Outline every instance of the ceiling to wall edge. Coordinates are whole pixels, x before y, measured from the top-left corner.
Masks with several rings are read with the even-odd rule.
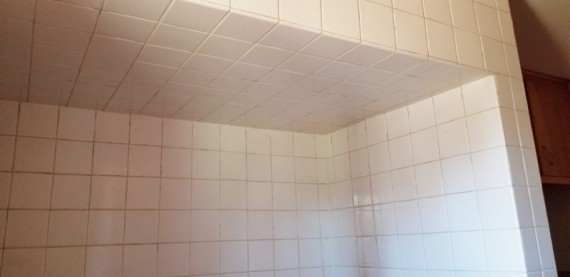
[[[144,42],[131,41],[119,35],[109,36],[100,30],[101,18],[97,20],[90,38],[89,45],[85,47],[85,56],[78,68],[72,91],[67,95],[65,103],[54,103],[45,96],[35,99],[28,94],[26,101],[117,112],[147,115],[267,129],[286,130],[310,133],[329,133],[374,116],[431,96],[490,74],[479,69],[346,37],[228,8],[211,29],[191,52],[172,48],[159,41],[160,28],[196,33],[202,31],[168,24],[173,3],[164,13]],[[135,43],[140,48],[115,90],[103,107],[90,106],[80,100],[83,92],[76,90],[77,83],[89,82],[89,78],[82,79],[82,73],[90,71],[89,64],[85,65],[85,59],[92,58],[108,59],[118,55],[111,46],[118,41]],[[176,68],[142,59],[147,47],[188,52],[187,59]],[[154,102],[167,102],[169,95],[180,100],[177,90],[172,96],[165,89],[170,85],[179,85],[193,90],[188,102],[169,115],[159,112],[160,108],[148,109]],[[194,57],[203,57],[231,62],[225,69],[216,74],[201,71],[188,65]],[[271,40],[283,27],[293,34],[312,33],[313,35],[296,50],[291,49],[289,40]],[[279,92],[264,99],[259,103],[248,103],[248,97],[258,96],[249,90],[257,85],[282,88]],[[247,38],[252,34],[243,34],[242,23],[237,24],[231,20],[235,16],[254,25],[270,22],[270,27],[259,32],[255,38]],[[142,108],[132,109],[148,80],[162,81],[159,89],[152,92]],[[226,100],[205,114],[194,113],[205,102],[193,101],[205,95],[215,95]],[[228,42],[245,43],[247,48],[234,58],[222,57],[223,51],[212,54],[211,49],[224,48]],[[295,68],[295,57],[314,59],[320,62],[321,66],[310,72],[301,72],[305,68]],[[240,65],[248,73],[248,69],[269,69],[257,79],[239,75]],[[203,86],[183,78],[185,72],[212,78]],[[244,108],[229,121],[224,114],[227,104]],[[299,79],[286,84],[274,73],[300,75]],[[263,59],[284,53],[286,57],[270,64]],[[240,92],[225,86],[236,85],[240,80],[247,84]],[[254,120],[248,120],[248,114],[261,110],[266,112]],[[93,45],[93,36],[109,40],[100,42],[99,49]],[[171,74],[166,79],[156,74],[161,70],[170,70]],[[331,83],[325,89],[323,84],[313,90],[315,80]],[[324,97],[339,97],[330,104]],[[97,78],[96,88],[106,84]],[[307,116],[322,119],[318,121],[305,120]],[[239,102],[231,102],[239,96],[246,96]],[[61,97],[65,92],[54,92]],[[324,102],[314,102],[314,97]],[[297,94],[310,93],[307,97]],[[238,72],[232,72],[232,68],[238,68]],[[35,62],[33,54],[30,63]],[[97,72],[99,78],[104,72]],[[309,84],[301,84],[307,79]],[[283,103],[291,104],[283,108]],[[274,114],[275,106],[279,111]],[[120,25],[112,27],[121,29]],[[212,4],[203,7],[211,8]],[[272,125],[276,121],[281,124]],[[29,83],[30,91],[33,84]]]
[[[188,121],[193,122],[200,122],[230,126],[236,126],[246,128],[261,129],[265,130],[282,131],[286,131],[310,134],[317,135],[330,135],[335,132],[344,128],[355,125],[359,123],[367,121],[367,120],[375,117],[398,109],[429,98],[441,93],[455,89],[456,87],[448,90],[444,90],[440,92],[435,94],[422,96],[418,98],[413,101],[405,103],[389,108],[385,110],[370,114],[365,117],[356,120],[348,123],[346,125],[324,132],[317,132],[297,131],[290,129],[278,129],[258,128],[253,126],[239,125],[225,124],[217,122],[205,121],[198,121],[190,120],[182,118],[168,118],[150,115],[126,113],[131,116],[133,115],[153,117],[161,119],[171,119]],[[472,82],[476,82],[489,76],[493,76],[488,74],[483,76],[464,83],[458,86],[458,87]],[[79,109],[90,110],[90,109],[68,106],[58,106],[58,107]],[[28,103],[50,105],[50,104],[31,102],[24,102],[14,101],[20,103]],[[110,112],[111,111],[96,110],[92,111]],[[0,99],[0,101],[12,101],[14,100],[10,100]]]

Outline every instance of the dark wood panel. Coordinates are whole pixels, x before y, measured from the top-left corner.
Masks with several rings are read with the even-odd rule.
[[[551,182],[558,179],[558,183],[570,183],[570,91],[568,85],[568,81],[526,73],[525,72],[524,77],[537,151],[538,152],[540,169],[543,177],[543,182]]]

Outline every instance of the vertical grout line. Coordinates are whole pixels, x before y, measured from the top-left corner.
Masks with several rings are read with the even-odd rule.
[[[473,13],[477,27],[477,31],[476,36],[477,34],[480,44],[481,48],[481,52],[483,59],[484,66],[484,70],[488,70],[488,61],[487,61],[485,53],[486,53],[485,48],[483,42],[483,36],[481,32],[478,14],[475,7],[475,1],[472,2]],[[505,54],[505,63],[506,61],[506,56],[505,51],[503,46],[503,54]],[[452,1],[454,0],[449,0]],[[508,67],[507,70],[508,72]]]
[[[16,128],[14,136],[14,149],[12,155],[12,165],[10,171],[9,183],[8,188],[8,199],[6,205],[6,216],[5,220],[4,232],[3,237],[0,238],[2,241],[2,254],[0,257],[1,261],[0,262],[0,275],[2,275],[4,264],[5,255],[6,255],[5,251],[7,238],[8,227],[8,221],[10,213],[10,207],[12,188],[14,180],[15,165],[16,155],[16,148],[18,140],[19,125],[21,108],[21,102],[17,102],[16,115]]]
[[[414,149],[413,144],[412,135],[419,131],[412,132],[410,125],[410,144],[412,157],[412,164],[410,167],[412,171],[413,177],[415,197],[413,200],[399,200],[400,203],[404,202],[415,201],[415,207],[417,208],[419,220],[419,233],[415,234],[416,233],[408,234],[402,234],[408,236],[419,236],[422,244],[421,246],[423,251],[421,254],[425,268],[426,261],[424,244],[425,246],[421,215],[419,194],[418,194],[416,178],[416,163],[414,155]],[[410,118],[410,112],[409,105],[405,105],[408,123],[409,126],[411,122]],[[400,261],[401,259],[401,251],[399,251],[400,255]],[[399,170],[407,168],[405,166]],[[427,29],[426,32],[427,34]],[[399,240],[400,242],[400,237]],[[394,184],[393,185],[394,188]]]
[[[395,54],[398,50],[398,36],[397,32],[396,15],[395,11],[394,2],[399,0],[390,0],[391,4],[392,16],[392,23],[394,27],[393,33],[394,45],[394,52]],[[452,1],[454,0],[450,0]]]
[[[155,249],[156,257],[156,261],[155,276],[159,275],[160,260],[159,257],[159,248],[160,244],[159,243],[160,221],[160,217],[161,213],[160,209],[161,191],[161,184],[163,173],[163,166],[162,159],[163,161],[164,141],[164,127],[165,123],[164,119],[161,119],[161,130],[160,137],[161,135],[160,153],[160,162],[159,175],[157,179],[158,183],[158,207],[156,207],[157,224],[156,235],[155,239],[156,239]],[[191,197],[188,201],[190,202],[189,207],[191,203]],[[191,178],[190,180],[190,186],[191,184]],[[190,189],[191,191],[191,186]]]
[[[248,189],[247,189],[249,178],[248,173],[247,175],[248,169],[248,155],[249,151],[248,146],[248,133],[249,133],[251,129],[249,128],[245,128],[244,126],[245,132],[245,163],[246,161],[245,170],[246,170],[245,191],[246,192],[245,199],[246,204],[245,211],[245,217],[246,223],[245,221],[246,231],[245,237],[246,241],[246,254],[247,252],[246,263],[247,261],[246,268],[248,274],[250,270],[249,265],[250,261],[249,234],[249,228],[248,224],[249,220],[249,216],[248,195]]]
[[[51,223],[52,210],[51,205],[52,207],[52,201],[54,186],[55,172],[56,164],[57,158],[56,160],[58,145],[58,135],[59,131],[60,113],[61,109],[58,105],[57,108],[56,122],[55,131],[53,161],[51,172],[51,180],[49,198],[47,210],[48,214],[48,223],[46,229],[46,240],[44,254],[43,274],[45,275],[45,271],[47,266],[47,254],[49,243],[49,236],[50,232],[49,231]]]
[[[426,57],[426,61],[430,59],[432,57],[431,54],[429,40],[428,26],[427,25],[429,19],[427,18],[424,3],[424,1],[420,1],[421,8],[422,12],[423,15],[421,17],[423,18],[425,35],[426,49],[427,52]]]
[[[29,97],[31,85],[32,75],[32,65],[34,44],[35,26],[35,22],[37,5],[37,1],[33,0],[33,5],[32,22],[31,20],[32,26],[30,44],[29,54],[30,54],[28,66],[30,67],[28,69],[27,88],[25,92],[25,98],[26,102],[29,101]],[[23,99],[21,93],[19,99]]]
[[[328,213],[332,213],[332,209],[331,192],[332,191],[331,184],[329,177],[328,161],[330,157],[329,153],[326,154],[324,158],[318,153],[319,144],[323,141],[326,143],[326,135],[321,134],[317,135],[316,134],[315,143],[317,157],[324,160],[325,166],[325,181],[326,179],[325,186],[327,188],[325,191],[327,194],[322,197],[326,197],[328,205],[325,209],[320,209],[319,214],[320,229],[319,236],[319,248],[321,255],[321,271],[324,277],[326,270],[329,265],[325,264],[324,251],[324,241],[329,239],[329,236],[324,237],[324,229],[325,229],[323,217],[328,218],[330,214]],[[322,141],[319,137],[323,137]]]
[[[334,178],[330,179],[331,175],[334,175],[334,168],[332,167],[329,168],[330,164],[332,161],[332,133],[329,135],[324,135],[325,148],[326,152],[325,157],[326,172],[326,176],[328,191],[327,197],[329,204],[325,214],[326,218],[331,217],[335,222],[335,227],[337,226],[336,221],[336,216],[332,216],[337,212],[333,211],[336,210],[336,199],[332,199],[335,194],[335,187]],[[332,264],[326,265],[323,258],[325,252],[323,240],[323,229],[321,226],[321,244],[320,248],[322,257],[321,261],[323,268],[323,276],[325,273],[325,267],[333,269],[336,267]],[[328,240],[332,240],[334,235],[334,227],[332,235],[328,235],[326,239]]]
[[[296,205],[295,218],[297,228],[296,228],[297,262],[298,263],[297,270],[299,275],[300,275],[301,269],[301,262],[300,255],[301,257],[300,248],[300,241],[301,239],[299,229],[299,215],[300,211],[298,205]],[[296,169],[297,157],[295,143],[295,135],[292,131],[291,133],[290,131],[292,139],[293,155],[293,169],[295,185],[295,188],[297,188],[297,174]],[[318,184],[317,186],[317,207],[318,205]],[[298,198],[297,196],[296,198],[296,202],[299,203]],[[273,190],[272,191],[272,197],[273,195]],[[273,185],[272,188],[273,189]]]
[[[479,192],[480,190],[477,184],[475,177],[475,172],[473,168],[474,163],[473,160],[473,154],[472,156],[473,151],[471,147],[471,142],[469,136],[467,123],[467,119],[469,116],[473,116],[473,114],[468,115],[466,111],[466,105],[464,96],[463,85],[460,86],[461,96],[461,102],[463,110],[462,118],[464,118],[465,123],[465,129],[467,133],[467,142],[469,150],[469,155],[471,166],[471,170],[473,173],[473,179],[475,187],[474,190],[475,198],[477,206],[477,212],[479,217],[477,219],[479,222],[479,228],[477,231],[481,234],[478,234],[478,238],[480,238],[481,245],[483,249],[484,253],[484,259],[485,269],[489,268],[488,267],[487,254],[487,247],[486,247],[483,235],[483,226],[481,218],[481,208],[479,204]],[[451,243],[453,250],[453,240]],[[479,34],[480,39],[483,38]],[[469,231],[475,232],[473,229]],[[486,151],[484,150],[477,150],[480,151]]]
[[[273,206],[273,202],[272,204],[271,215],[272,229],[271,238],[273,262],[272,267],[272,271],[274,275],[275,273],[275,259],[276,255],[275,246],[275,224]],[[268,131],[269,141],[269,148],[270,166],[269,168],[270,172],[270,182],[272,186],[274,182],[273,177],[273,153],[272,149],[273,147],[272,135],[271,137],[273,131]],[[249,183],[248,185],[248,194],[249,192]],[[249,207],[249,198],[248,200],[248,209]],[[273,197],[272,195],[272,199],[273,201]]]
[[[349,177],[348,182],[350,187],[350,191],[351,205],[348,209],[349,209],[353,217],[354,235],[354,240],[356,252],[356,266],[357,270],[359,269],[358,250],[358,235],[356,215],[357,209],[354,199],[353,177],[352,174],[352,161],[350,155],[351,152],[350,147],[349,129],[346,127],[347,132],[346,133],[347,146],[348,148],[346,154],[348,157],[349,163],[349,167],[348,171]],[[345,267],[351,267],[350,265]],[[342,253],[342,248],[341,251]]]
[[[101,6],[96,17],[95,24],[92,29],[90,33],[85,33],[89,35],[89,38],[84,51],[85,51],[82,55],[80,62],[80,64],[74,78],[72,87],[71,88],[68,96],[64,103],[59,102],[61,103],[59,104],[63,106],[68,106],[70,102],[77,83],[79,78],[81,74],[83,65],[87,57],[88,51],[90,48],[91,42],[93,41],[93,37],[95,34],[95,30],[99,22],[100,17],[103,11],[103,7],[105,6],[107,0],[102,0]]]
[[[122,252],[121,257],[122,257],[121,266],[121,275],[124,275],[125,267],[125,249],[126,245],[125,241],[126,237],[126,230],[127,210],[126,205],[127,201],[128,183],[128,177],[130,174],[130,151],[131,141],[132,115],[127,113],[128,119],[128,129],[127,131],[128,135],[126,147],[127,149],[127,172],[125,178],[124,176],[125,182],[125,191],[123,207],[122,212],[123,210],[123,235],[121,248]]]
[[[447,7],[449,10],[450,22],[449,26],[451,27],[453,33],[454,41],[456,56],[456,63],[459,64],[460,64],[459,59],[459,50],[458,41],[456,33],[457,28],[455,27],[454,22],[453,13],[450,2],[448,1],[455,1],[453,0],[446,0],[447,6]],[[435,108],[434,106],[434,110],[435,112]]]
[[[190,170],[191,190],[191,195],[190,204],[193,202],[191,201],[193,193],[192,189],[194,184],[193,174],[194,158],[194,144],[195,142],[194,137],[196,129],[194,125],[196,124],[192,120],[191,129],[191,143],[189,151],[190,153],[190,168],[187,170]],[[193,210],[191,204],[190,209],[187,215],[189,216],[189,227],[188,250],[188,275],[191,276],[191,265],[192,253],[191,248],[192,244],[191,239],[192,241],[192,212]],[[162,188],[162,179],[161,181],[161,190]]]
[[[94,170],[95,150],[97,126],[97,120],[99,113],[98,111],[94,111],[94,124],[93,128],[92,147],[91,170],[91,174],[88,176],[89,180],[89,187],[87,203],[87,230],[85,235],[84,258],[83,273],[85,274],[87,273],[88,251],[88,243],[89,225],[91,218],[91,199],[92,189]]]
[[[452,264],[451,267],[455,268],[455,257],[453,249],[452,238],[452,232],[451,227],[449,221],[450,218],[448,208],[448,200],[446,191],[445,186],[444,174],[443,169],[443,161],[444,159],[441,154],[441,147],[439,147],[440,144],[439,137],[438,125],[441,125],[441,123],[438,124],[435,114],[436,113],[435,108],[436,110],[434,98],[432,96],[432,102],[434,113],[434,117],[436,136],[438,147],[438,150],[440,170],[439,173],[442,179],[441,180],[442,191],[443,193],[442,195],[445,206],[445,212],[447,223],[447,232],[443,232],[446,233],[448,237],[448,240],[450,248]],[[424,252],[425,254],[425,247]],[[454,31],[455,33],[455,28]]]
[[[218,236],[217,240],[218,246],[218,274],[221,274],[221,269],[222,259],[221,261],[222,253],[222,247],[221,228],[221,224],[222,202],[222,147],[221,143],[222,139],[222,124],[216,124],[218,127],[218,139],[219,151],[218,156],[219,154],[219,165],[218,163],[219,170],[219,174],[220,178],[218,182],[219,190],[219,196],[218,194],[219,200],[220,205],[217,210],[218,222]]]
[[[368,178],[370,193],[370,197],[371,205],[370,207],[371,211],[374,230],[373,238],[376,244],[376,251],[378,267],[380,267],[380,261],[378,253],[379,247],[378,239],[379,233],[375,226],[377,226],[375,212],[375,206],[372,185],[372,172],[370,164],[370,150],[369,152],[370,146],[368,140],[368,128],[367,120],[364,121],[364,125],[365,131],[364,133],[366,141],[366,145],[365,148],[367,152],[368,162],[368,169],[369,173]]]
[[[390,235],[396,239],[398,251],[397,256],[398,254],[398,259],[401,264],[402,258],[402,254],[400,250],[400,238],[401,234],[397,224],[396,207],[396,202],[394,196],[394,183],[392,177],[392,173],[394,170],[392,167],[392,161],[390,153],[390,141],[392,141],[399,138],[399,137],[394,138],[390,138],[390,135],[388,131],[388,119],[386,115],[384,120],[386,128],[387,133],[386,134],[386,142],[388,150],[388,154],[389,170],[385,172],[388,176],[390,181],[390,188],[392,192],[392,198],[391,202],[386,202],[381,205],[387,204],[391,204],[393,210],[395,233]],[[413,158],[413,152],[412,154],[412,160]],[[388,113],[384,113],[385,115]]]
[[[321,191],[320,187],[321,187],[319,180],[319,160],[320,160],[317,147],[318,141],[318,136],[321,136],[316,134],[312,134],[313,140],[314,141],[313,146],[315,153],[316,170],[317,186],[318,216],[318,224],[319,222],[318,235],[319,249],[323,248],[322,247],[323,234],[322,233],[323,229],[321,217],[322,213],[321,195]],[[323,260],[322,249],[321,253],[320,266],[321,273],[324,277],[324,265]],[[301,251],[300,246],[301,242],[299,239],[299,260],[301,260]],[[301,264],[299,261],[299,265],[301,268]]]

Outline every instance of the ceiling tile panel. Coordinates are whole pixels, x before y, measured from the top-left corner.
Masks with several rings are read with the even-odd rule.
[[[343,80],[365,69],[365,68],[347,63],[337,62],[336,61],[329,64],[316,72],[315,71],[315,75],[334,79],[339,80]]]
[[[177,68],[181,66],[192,53],[184,51],[146,44],[137,59],[139,61],[157,64],[165,66],[175,67]]]
[[[248,80],[253,81],[257,81],[265,75],[272,70],[272,68],[249,64],[243,63],[235,63],[227,70],[223,74],[223,75],[236,78]]]
[[[96,34],[130,40],[140,42],[145,42],[148,38],[156,25],[156,22],[108,12],[102,12],[95,29]]]
[[[188,29],[177,27],[170,25],[163,24],[159,24],[151,37],[148,42],[149,44],[186,51],[194,51],[202,42],[206,37],[207,33],[198,32]]]
[[[309,75],[309,76],[300,81],[296,84],[293,86],[296,88],[304,89],[314,91],[321,91],[338,83],[340,82],[337,80],[321,77],[313,75]]]
[[[255,43],[273,27],[277,22],[277,20],[273,18],[258,16],[236,11],[227,16],[214,31],[215,34]]]
[[[34,43],[44,45],[66,49],[76,51],[83,51],[87,50],[89,43],[91,35],[86,33],[69,30],[51,26],[40,24],[36,24],[34,27]]]
[[[53,0],[59,2],[63,2],[72,4],[77,5],[88,7],[95,9],[101,9],[101,8],[103,4],[104,0]]]
[[[345,53],[349,50],[358,45],[358,41],[350,39],[344,38],[330,34],[323,34],[314,40],[301,50],[301,52],[312,55],[330,59],[335,59]]]
[[[126,77],[131,76],[138,78],[149,79],[168,80],[177,72],[177,68],[168,67],[155,64],[140,62],[135,62]]]
[[[391,72],[398,73],[402,72],[416,66],[426,60],[419,56],[407,53],[408,52],[398,52],[382,60],[375,65],[373,65],[373,68]]]
[[[292,52],[276,48],[269,47],[258,45],[256,45],[249,50],[240,60],[243,62],[248,63],[269,67],[276,67],[293,54]]]
[[[35,44],[32,50],[32,54],[34,58],[34,62],[45,63],[49,63],[56,64],[73,67],[79,69],[80,66],[83,60],[84,52],[80,51],[73,51],[60,48],[47,46],[43,45]]]
[[[354,64],[356,65],[368,67],[369,66],[376,63],[392,54],[394,50],[375,45],[370,45],[362,43],[349,51],[338,59],[340,61]]]
[[[394,73],[379,70],[371,69],[366,69],[348,78],[346,81],[364,85],[373,86],[379,86],[385,81],[393,77],[394,77]]]
[[[204,1],[186,0],[176,0],[165,16],[163,22],[169,24],[204,32],[210,32],[219,23],[229,10],[228,7],[212,4]]]
[[[10,18],[6,17],[0,17],[0,30],[3,32],[0,32],[0,40],[12,41],[16,42],[25,43],[31,43],[32,37],[32,30],[33,26],[32,22],[15,19]]]
[[[303,54],[301,53],[297,53],[281,64],[279,67],[281,69],[309,74],[310,74],[321,68],[327,64],[331,62],[331,60],[310,55]]]
[[[106,0],[102,10],[111,11],[117,13],[138,17],[150,20],[158,21],[165,11],[172,0]]]
[[[180,70],[173,76],[172,81],[191,85],[198,86],[205,86],[215,79],[216,79],[217,75],[212,74],[193,71],[187,70]]]
[[[233,103],[238,104],[249,107],[253,107],[258,105],[264,101],[267,100],[267,97],[259,95],[244,93],[240,93],[228,100],[228,103]]]
[[[273,70],[262,78],[261,81],[264,82],[275,85],[282,86],[290,86],[296,83],[305,77],[307,75],[303,74],[294,72],[279,70]]]
[[[35,0],[20,0],[16,1],[0,1],[0,16],[5,17],[15,18],[30,21],[32,21],[34,17],[34,8]]]
[[[253,84],[244,90],[243,92],[246,93],[269,97],[276,95],[278,93],[286,88],[285,86],[269,84],[270,83],[264,83],[258,82]]]
[[[228,59],[235,60],[238,58],[250,48],[253,46],[253,43],[248,42],[229,38],[220,36],[215,36],[213,35],[209,37],[197,51],[199,53],[218,57]]]
[[[37,0],[36,7],[35,22],[37,23],[49,25],[62,28],[91,33],[95,26],[99,12],[97,10],[64,3],[45,0]]]
[[[228,0],[9,0],[0,3],[0,99],[17,99],[85,108],[267,128],[308,132],[329,132],[375,114],[428,96],[489,74],[485,71],[440,60],[416,47],[429,39],[429,53],[446,50],[432,48],[440,44],[433,36],[425,37],[424,17],[396,10],[382,1],[372,4],[340,4],[328,1],[324,11],[319,0],[283,2],[272,0],[262,3],[251,0]],[[515,51],[499,51],[504,44],[496,34],[487,32],[480,50],[485,50],[481,60],[488,70],[508,74],[517,61]],[[393,14],[398,22],[415,21],[413,26],[393,26]],[[439,25],[457,35],[461,24],[452,28],[449,23]],[[381,20],[372,18],[378,10],[387,17]],[[476,39],[464,40],[465,34],[457,43],[458,47]],[[509,15],[501,11],[500,24],[509,19]],[[324,33],[320,20],[325,17],[327,22]],[[459,62],[468,53],[459,51]],[[363,12],[361,8],[373,8]]]
[[[220,76],[209,84],[208,87],[217,89],[221,89],[235,92],[239,92],[243,90],[249,86],[253,83],[253,81],[242,79],[228,77],[224,76]]]
[[[78,80],[93,82],[100,82],[105,85],[113,86],[117,86],[127,73],[132,64],[133,61],[119,60],[91,55],[87,55],[85,59],[79,75]]]
[[[300,26],[291,24],[285,22],[281,22],[271,30],[265,37],[260,40],[260,44],[275,47],[292,51],[296,51],[300,49],[318,36],[321,33],[312,29],[304,28]]]
[[[215,74],[219,74],[225,71],[234,61],[219,58],[212,56],[205,55],[195,54],[184,64],[183,69],[191,70],[201,72]]]
[[[113,59],[130,61],[134,61],[137,56],[141,50],[144,44],[140,43],[116,38],[106,37],[107,36],[94,35],[91,40],[91,42],[88,49],[87,54],[99,58],[109,58]]]

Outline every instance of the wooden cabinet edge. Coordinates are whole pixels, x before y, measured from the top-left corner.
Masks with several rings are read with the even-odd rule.
[[[550,176],[541,176],[541,180],[543,184],[563,185],[570,185],[570,177],[566,177]]]

